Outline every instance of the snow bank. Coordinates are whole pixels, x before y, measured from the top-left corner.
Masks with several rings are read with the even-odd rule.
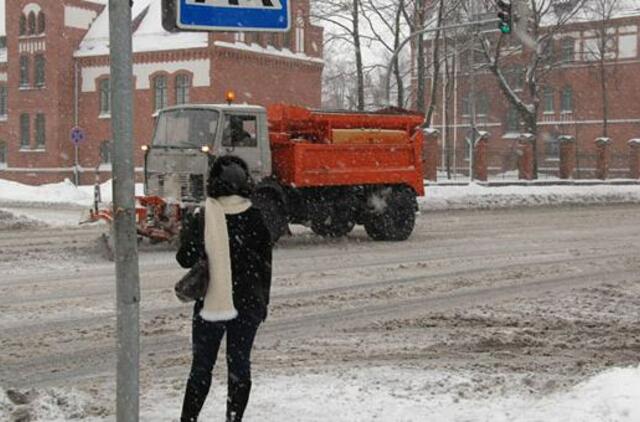
[[[632,203],[640,203],[640,185],[606,185],[584,186],[577,185],[561,186],[512,186],[488,187],[476,184],[457,186],[427,186],[425,197],[420,198],[420,207],[424,210],[465,209],[481,209],[504,208],[522,206],[535,206],[573,204],[598,204],[631,202]]]
[[[452,392],[473,384],[472,378],[435,371],[402,369],[390,367],[372,367],[331,373],[308,373],[295,376],[256,376],[251,400],[246,416],[247,421],[277,422],[284,421],[315,422],[369,422],[374,420],[394,422],[421,422],[425,421],[456,422],[490,421],[495,422],[603,422],[636,422],[640,420],[640,368],[619,368],[602,373],[564,392],[544,396],[518,395],[501,396],[493,392],[462,394]],[[28,409],[33,421],[64,421],[76,418],[88,421],[104,421],[113,419],[105,415],[105,403],[92,403],[86,394],[73,390],[64,395],[60,390],[48,390],[38,393],[30,404],[21,406]],[[146,393],[141,400],[141,420],[161,422],[178,420],[182,398],[182,382],[172,382]],[[226,386],[215,383],[202,414],[202,420],[224,420]],[[5,394],[0,394],[0,418],[5,421],[19,406],[14,405]]]
[[[93,205],[94,197],[94,185],[76,187],[69,179],[59,183],[36,186],[27,185],[0,179],[0,203],[4,202],[11,203],[56,204],[65,204],[85,206],[89,206]],[[102,201],[107,203],[112,201],[112,181],[110,180],[100,185],[101,186]],[[143,184],[136,184],[136,194],[140,196],[143,192]]]

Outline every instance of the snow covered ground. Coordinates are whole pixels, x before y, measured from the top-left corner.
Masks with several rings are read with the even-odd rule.
[[[426,186],[426,196],[419,199],[421,209],[425,211],[455,209],[491,209],[530,206],[629,203],[640,203],[640,185],[590,185],[552,186],[511,186],[489,187],[478,184],[456,186]],[[13,213],[18,217],[30,219],[54,226],[67,225],[75,225],[85,217],[94,200],[94,186],[75,186],[68,180],[60,183],[37,186],[30,186],[4,180],[0,180],[0,210]],[[102,202],[107,203],[112,200],[112,182],[108,181],[101,185]],[[143,186],[139,183],[136,187],[136,194],[143,195]],[[60,205],[52,208],[51,204]]]
[[[337,371],[301,371],[296,375],[258,375],[254,377],[254,391],[245,417],[246,421],[278,422],[287,421],[310,422],[422,422],[426,421],[449,422],[568,422],[636,422],[640,420],[640,367],[616,368],[600,373],[566,391],[549,394],[512,394],[496,395],[491,392],[479,392],[464,395],[447,391],[453,387],[474,384],[473,374],[453,374],[441,371],[406,369],[395,367],[370,367]],[[90,396],[77,390],[48,389],[33,394],[28,405],[33,421],[60,422],[74,420],[93,422],[114,421],[113,417],[91,416]],[[146,394],[141,403],[141,421],[168,422],[177,420],[182,398],[182,382],[165,384]],[[215,383],[202,415],[202,420],[222,420],[224,416],[226,389],[219,383]],[[0,393],[0,415],[5,420],[21,406],[15,406],[5,393]]]

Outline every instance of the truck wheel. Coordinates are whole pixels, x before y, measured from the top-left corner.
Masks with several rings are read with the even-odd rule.
[[[334,215],[326,220],[321,222],[312,222],[311,229],[314,233],[320,236],[337,238],[345,236],[351,232],[355,226],[355,222],[349,219],[343,220],[336,219]]]
[[[288,231],[288,220],[284,205],[280,199],[274,194],[270,192],[257,192],[252,199],[255,205],[260,209],[271,234],[272,241],[275,243]]]
[[[372,239],[382,241],[402,241],[408,239],[414,229],[415,223],[415,214],[417,207],[416,195],[411,189],[404,187],[394,187],[385,189],[373,193],[369,199],[370,213],[364,224],[365,229],[367,233]]]

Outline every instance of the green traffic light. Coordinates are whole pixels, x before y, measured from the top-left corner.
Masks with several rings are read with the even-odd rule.
[[[511,26],[506,23],[501,23],[500,26],[500,31],[504,34],[510,34],[511,32]]]

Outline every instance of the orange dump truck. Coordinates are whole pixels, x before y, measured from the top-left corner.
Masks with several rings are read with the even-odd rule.
[[[409,237],[414,227],[418,196],[424,195],[422,163],[423,119],[421,115],[394,109],[371,113],[317,111],[283,104],[268,107],[228,104],[192,104],[168,108],[159,111],[152,143],[145,146],[145,197],[140,198],[139,235],[157,240],[169,240],[176,235],[182,216],[205,198],[207,168],[218,156],[235,155],[246,163],[256,183],[254,202],[261,207],[276,239],[287,232],[289,224],[304,224],[321,236],[336,237],[347,235],[357,223],[363,225],[370,237],[376,240],[403,240]],[[96,212],[96,218],[107,218]]]

